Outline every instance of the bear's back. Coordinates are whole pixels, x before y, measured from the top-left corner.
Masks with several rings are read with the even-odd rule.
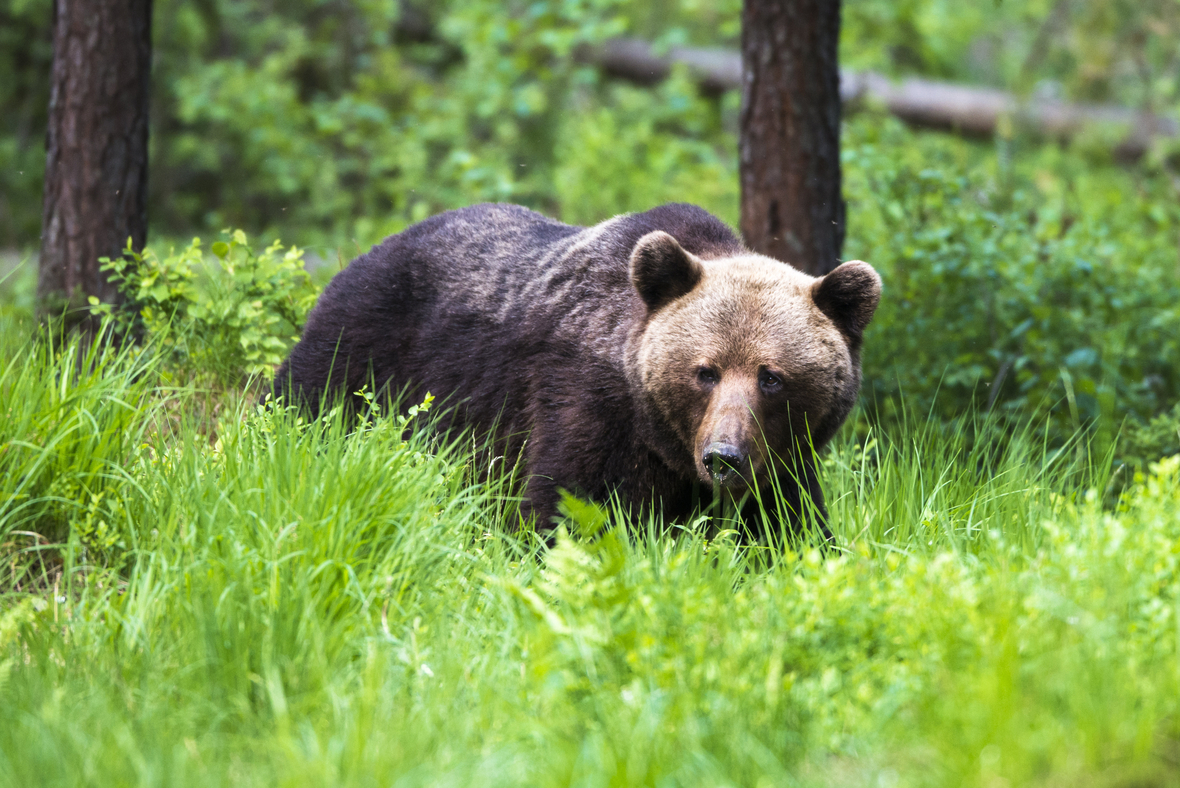
[[[390,237],[355,260],[330,282],[310,316],[302,338],[278,373],[275,385],[280,394],[290,388],[312,407],[326,389],[349,395],[366,385],[398,391],[412,384],[411,397],[427,391],[454,401],[466,400],[492,415],[513,411],[512,401],[547,367],[580,358],[587,364],[601,365],[604,374],[622,364],[622,348],[629,327],[645,313],[629,279],[629,259],[638,238],[659,229],[674,235],[688,252],[707,258],[739,254],[744,250],[730,228],[701,208],[686,204],[668,204],[642,213],[622,215],[590,227],[569,226],[517,205],[481,204],[436,215]]]
[[[660,229],[676,237],[687,251],[707,259],[744,253],[740,242],[726,225],[703,209],[689,204],[668,204],[642,213],[621,215],[588,228],[563,224],[519,205],[482,204],[440,214],[387,239],[368,255],[349,266],[373,273],[373,286],[394,298],[408,294],[416,301],[441,299],[453,310],[484,314],[497,321],[543,315],[540,319],[564,322],[581,311],[599,309],[607,301],[618,308],[609,311],[618,319],[635,302],[629,276],[630,254],[641,236]]]

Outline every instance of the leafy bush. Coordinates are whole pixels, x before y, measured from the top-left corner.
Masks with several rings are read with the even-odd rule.
[[[191,375],[207,376],[222,387],[236,383],[245,375],[270,375],[296,340],[318,292],[302,266],[302,250],[292,246],[285,251],[278,240],[258,254],[253,253],[242,230],[224,233],[229,240],[212,243],[213,262],[202,251],[199,237],[178,253],[172,250],[163,259],[149,247],[138,253],[129,246],[121,258],[101,258],[102,267],[127,299],[127,307],[115,314],[122,331],[142,334],[163,347],[172,366]],[[112,307],[91,297],[92,311],[101,314],[112,313]]]
[[[395,44],[403,4],[391,2],[348,4],[326,15],[321,4],[305,0],[277,9],[220,0],[202,9],[180,2],[165,10],[167,35],[192,37],[180,43],[187,59],[165,54],[163,111],[176,121],[154,164],[168,175],[157,186],[170,192],[158,202],[168,211],[156,220],[174,227],[235,224],[267,231],[286,226],[302,241],[337,243],[353,238],[361,247],[437,211],[481,201],[516,201],[553,211],[554,153],[565,113],[595,73],[572,58],[573,49],[623,31],[616,14],[620,0],[550,0],[505,3],[498,0],[447,1],[420,12],[427,29],[417,40]],[[208,49],[215,40],[218,52],[227,46],[237,58],[210,57]]]
[[[593,224],[618,213],[645,210],[668,201],[696,202],[736,225],[739,199],[735,140],[724,130],[723,119],[732,107],[719,107],[714,100],[702,97],[686,73],[679,73],[650,91],[626,85],[605,85],[596,93],[594,101],[572,107],[564,118],[555,150],[554,196],[563,220],[577,224]]]
[[[1133,422],[1128,427],[1125,435],[1120,444],[1120,454],[1123,459],[1140,467],[1145,467],[1151,462],[1160,458],[1180,454],[1180,403],[1177,403],[1171,410],[1160,414],[1146,423]]]
[[[851,124],[844,154],[851,219],[847,257],[862,257],[877,266],[885,282],[882,304],[866,338],[866,397],[892,409],[903,396],[919,411],[932,406],[945,417],[977,407],[1014,411],[1056,402],[1060,424],[1069,432],[1103,415],[1109,425],[1126,413],[1143,421],[1180,400],[1180,280],[1176,267],[1179,215],[1171,184],[1164,178],[1141,178],[1104,168],[1089,168],[1051,148],[1040,148],[1018,168],[1006,162],[1002,150],[994,155],[952,138],[916,134],[891,121],[879,123],[864,119]]]

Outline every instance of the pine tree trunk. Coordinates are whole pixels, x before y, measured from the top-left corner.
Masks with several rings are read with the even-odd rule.
[[[829,272],[838,264],[845,234],[845,204],[842,196],[839,141],[841,110],[837,53],[840,21],[840,0],[745,0],[742,19],[742,96],[740,132],[741,229],[749,248],[789,263],[815,276]]]
[[[94,296],[105,302],[118,302],[118,290],[99,269],[98,257],[119,257],[129,237],[137,250],[146,241],[146,195],[148,160],[148,114],[151,53],[151,0],[55,0],[53,15],[54,48],[47,143],[38,298],[43,315],[53,318],[66,314],[68,323],[87,321],[87,297]]]

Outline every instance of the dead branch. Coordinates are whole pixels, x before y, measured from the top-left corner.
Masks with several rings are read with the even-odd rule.
[[[1146,153],[1153,139],[1180,137],[1180,124],[1175,120],[1120,106],[1081,104],[1059,101],[1023,100],[1006,91],[914,78],[895,82],[878,73],[841,70],[841,96],[847,112],[866,106],[881,107],[909,124],[919,127],[949,130],[972,136],[992,137],[1007,119],[1013,126],[1046,138],[1067,141],[1087,129],[1104,129],[1111,139],[1119,140],[1112,151],[1119,159],[1136,159]],[[607,41],[601,47],[580,51],[579,58],[614,76],[642,84],[654,84],[667,78],[674,66],[684,65],[705,91],[717,92],[741,88],[742,74],[740,53],[729,50],[673,46],[661,55],[647,41],[621,38]]]

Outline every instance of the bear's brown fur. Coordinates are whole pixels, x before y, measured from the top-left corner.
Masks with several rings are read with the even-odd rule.
[[[862,335],[879,301],[880,277],[864,262],[848,262],[818,280],[782,263],[747,251],[724,223],[695,206],[675,204],[581,228],[564,225],[518,206],[483,205],[441,214],[388,238],[334,277],[311,314],[302,339],[276,375],[276,391],[315,410],[326,392],[351,395],[368,383],[413,399],[429,390],[450,404],[449,425],[498,430],[509,458],[522,454],[527,475],[525,509],[546,526],[554,517],[561,487],[602,501],[615,492],[639,511],[653,507],[669,517],[683,517],[711,499],[718,484],[736,496],[755,489],[772,520],[782,511],[798,526],[810,495],[822,516],[823,502],[812,458],[846,418],[858,394]]]

